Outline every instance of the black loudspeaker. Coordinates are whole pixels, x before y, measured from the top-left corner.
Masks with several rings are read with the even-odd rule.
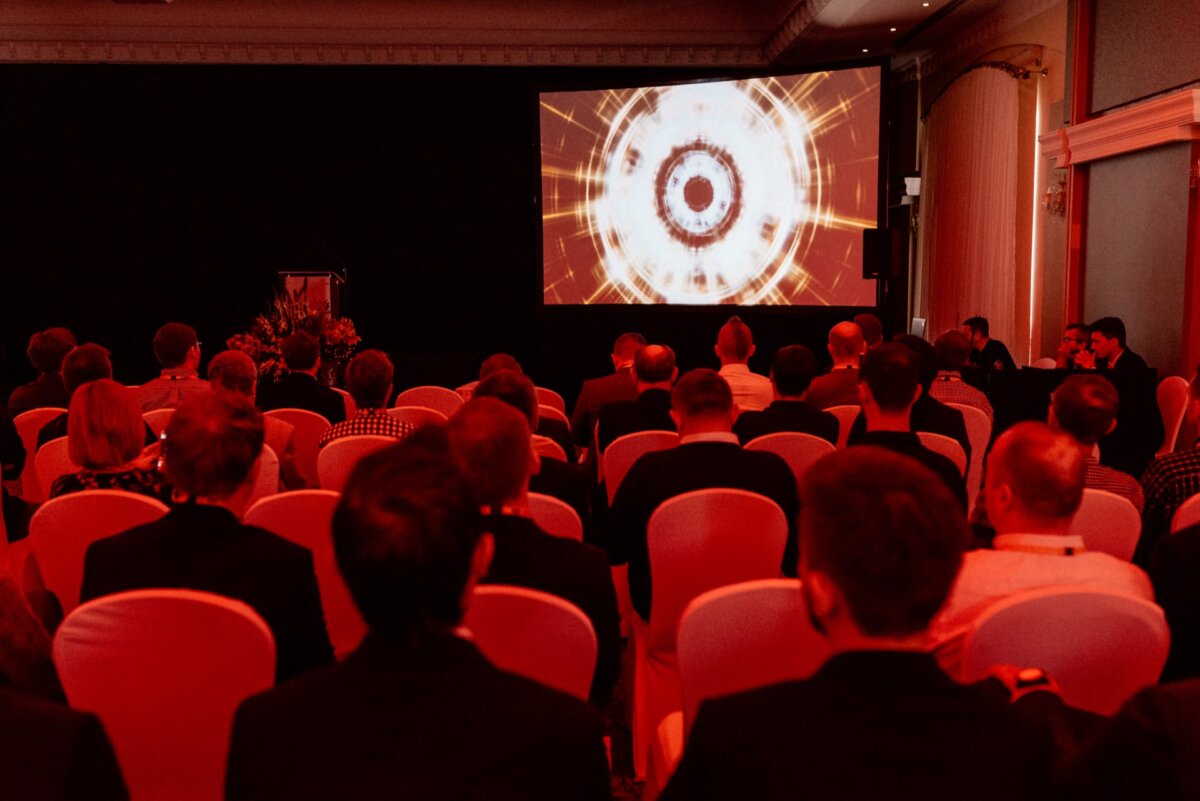
[[[897,277],[904,266],[903,233],[900,229],[863,229],[863,279],[884,279]]]

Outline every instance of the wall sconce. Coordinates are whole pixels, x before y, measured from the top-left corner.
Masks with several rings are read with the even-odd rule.
[[[1057,216],[1064,216],[1066,209],[1066,180],[1064,176],[1058,175],[1047,188],[1041,199],[1041,206],[1047,213]]]
[[[905,193],[901,200],[901,205],[909,205],[913,207],[910,214],[910,233],[915,236],[918,231],[919,219],[919,200],[921,184],[920,172],[917,172],[904,177]]]

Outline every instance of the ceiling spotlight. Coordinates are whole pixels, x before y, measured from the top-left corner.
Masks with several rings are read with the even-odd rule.
[[[869,49],[867,48],[863,48],[862,51],[864,53],[868,53],[869,51]]]
[[[929,7],[931,3],[927,2],[923,2],[922,5],[924,7]]]
[[[890,30],[890,32],[897,32],[897,28],[896,27],[892,27],[888,30]]]

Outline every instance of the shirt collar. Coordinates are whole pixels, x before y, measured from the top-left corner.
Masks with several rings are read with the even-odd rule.
[[[940,370],[937,375],[937,380],[949,381],[956,380],[960,381],[962,380],[960,372],[955,370]]]
[[[993,549],[999,551],[1024,551],[1036,553],[1069,555],[1086,550],[1082,536],[1077,535],[1015,534],[997,535],[993,542]]]
[[[750,374],[750,370],[747,364],[734,363],[736,364],[731,364],[723,365],[719,371],[719,374]]]
[[[199,374],[196,370],[177,367],[178,368],[163,369],[160,373],[160,377],[177,379],[184,378],[198,378]]]
[[[681,445],[699,442],[719,442],[723,443],[740,444],[737,436],[731,432],[707,432],[705,433],[692,434],[680,438],[679,443]]]

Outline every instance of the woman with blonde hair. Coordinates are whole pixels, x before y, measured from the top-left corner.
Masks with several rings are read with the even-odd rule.
[[[154,463],[157,456],[158,444],[143,449],[145,424],[136,392],[110,379],[101,379],[82,384],[71,397],[68,418],[68,450],[71,461],[83,468],[78,472],[61,476],[53,484],[49,494],[51,498],[78,491],[98,489],[112,489],[138,493],[168,501],[171,495]]]

